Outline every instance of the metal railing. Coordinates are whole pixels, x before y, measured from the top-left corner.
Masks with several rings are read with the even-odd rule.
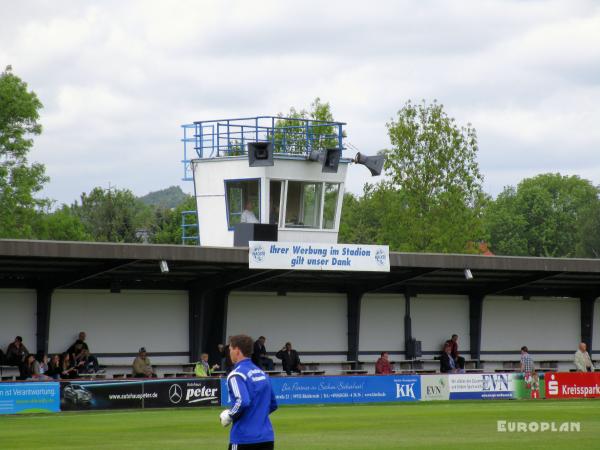
[[[272,142],[275,154],[296,155],[307,155],[313,150],[319,150],[327,148],[339,148],[343,150],[344,128],[345,123],[298,118],[271,116],[255,116],[257,117],[202,121],[182,125],[183,131],[184,156],[182,162],[184,166],[184,180],[192,180],[191,161],[195,159],[224,157],[246,155],[248,142]]]
[[[199,229],[197,221],[197,211],[189,211],[182,211],[181,227],[182,229],[182,245],[199,245]],[[193,217],[193,222],[190,221]]]

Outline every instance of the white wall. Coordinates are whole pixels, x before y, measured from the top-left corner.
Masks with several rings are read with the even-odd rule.
[[[360,335],[359,346],[361,352],[404,351],[404,324],[405,302],[403,295],[381,294],[367,294],[362,297],[361,310]],[[373,361],[377,359],[378,355],[360,355],[360,361]],[[400,355],[392,355],[391,360],[403,359]]]
[[[482,340],[482,351],[514,351],[517,355],[521,346],[526,345],[530,351],[568,351],[574,353],[580,340],[580,304],[578,299],[570,298],[563,298],[533,297],[529,300],[524,300],[520,297],[510,297],[490,296],[483,301]],[[534,357],[538,360],[552,358],[552,354]],[[555,354],[557,358],[571,358],[572,354],[566,355]],[[515,359],[514,354],[503,357],[499,356],[498,359]],[[483,354],[481,359],[490,359],[489,355]]]
[[[593,354],[595,359],[600,359],[600,300],[597,299],[595,305],[594,311],[593,328],[593,333],[592,346]]]
[[[36,315],[37,303],[35,290],[0,289],[0,347],[4,351],[17,335],[23,337],[23,342],[29,351],[33,353],[37,352],[36,337]]]
[[[467,296],[453,295],[419,295],[411,299],[412,336],[422,342],[422,351],[441,352],[444,342],[450,338],[452,334],[457,334],[459,338],[459,352],[466,355],[470,351],[469,344],[470,331],[469,322],[469,301]],[[434,355],[425,355],[430,357]]]
[[[224,180],[256,178],[261,179],[261,218],[263,223],[267,223],[269,219],[267,183],[269,179],[280,180],[296,180],[341,183],[338,201],[338,211],[335,230],[316,230],[282,229],[280,240],[310,242],[337,242],[338,230],[344,191],[344,183],[348,166],[347,162],[340,162],[337,173],[323,173],[321,164],[295,159],[275,158],[274,166],[248,168],[248,160],[246,155],[238,157],[200,159],[194,166],[194,177],[201,245],[206,246],[233,246],[233,231],[228,231]]]
[[[51,313],[49,348],[51,353],[63,352],[74,342],[79,331],[86,331],[88,344],[92,353],[136,353],[141,345],[146,347],[152,360],[156,362],[187,362],[188,356],[152,358],[152,352],[189,352],[188,296],[186,291],[123,291],[117,295],[104,290],[58,290],[53,294]],[[101,363],[122,362],[106,357],[101,359]],[[126,357],[127,362],[132,358]]]
[[[331,356],[322,356],[308,355],[303,357],[301,353],[310,351],[331,352],[347,352],[347,315],[346,296],[342,294],[329,294],[289,293],[284,296],[268,293],[233,292],[229,295],[226,335],[247,334],[256,339],[263,334],[267,339],[266,347],[268,352],[277,352],[287,341],[291,341],[295,349],[299,351],[302,360],[306,362],[324,360],[345,360],[345,355]]]

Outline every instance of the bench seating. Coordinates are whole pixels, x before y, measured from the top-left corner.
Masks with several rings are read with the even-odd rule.
[[[313,376],[324,375],[326,371],[322,370],[305,370],[301,372],[301,375]]]
[[[364,375],[368,374],[368,371],[363,369],[351,369],[347,370],[341,370],[342,374],[349,375]]]

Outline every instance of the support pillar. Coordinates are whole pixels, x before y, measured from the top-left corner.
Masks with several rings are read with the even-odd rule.
[[[38,355],[44,353],[48,354],[49,340],[49,332],[50,320],[51,304],[53,289],[45,287],[40,287],[36,289],[37,304],[36,317],[36,346]]]
[[[347,361],[359,361],[360,318],[361,312],[361,302],[363,293],[358,291],[351,291],[347,293],[347,331],[348,344]]]
[[[409,293],[405,291],[404,295],[405,299],[405,306],[404,325],[404,329],[405,347],[413,338],[412,334],[412,330],[411,307],[411,297]]]
[[[204,289],[200,287],[192,287],[189,291],[189,358],[190,362],[198,361],[201,353],[208,353],[211,361],[220,361],[221,357],[216,346],[221,343],[225,343],[225,335],[227,316],[227,307],[228,291],[223,289]]]
[[[585,342],[587,346],[587,350],[590,355],[592,354],[593,330],[594,307],[595,307],[596,295],[586,295],[581,297],[580,298],[580,312],[581,342]]]
[[[469,319],[470,341],[470,351],[471,359],[480,360],[481,354],[482,317],[482,311],[483,301],[485,297],[484,295],[477,294],[469,295]]]

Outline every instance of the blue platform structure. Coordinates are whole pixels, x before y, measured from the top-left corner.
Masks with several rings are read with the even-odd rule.
[[[182,211],[182,219],[181,223],[182,233],[182,245],[199,245],[199,228],[197,222],[197,210],[189,210],[187,211]]]
[[[247,153],[247,142],[272,142],[275,153],[281,156],[297,157],[301,156],[305,158],[313,150],[320,150],[326,148],[338,148],[343,150],[344,127],[345,123],[339,122],[287,117],[271,116],[256,116],[254,117],[200,121],[182,125],[183,131],[183,157],[184,173],[183,180],[192,181],[191,161],[195,159],[212,158],[221,158],[231,156],[239,156]]]

